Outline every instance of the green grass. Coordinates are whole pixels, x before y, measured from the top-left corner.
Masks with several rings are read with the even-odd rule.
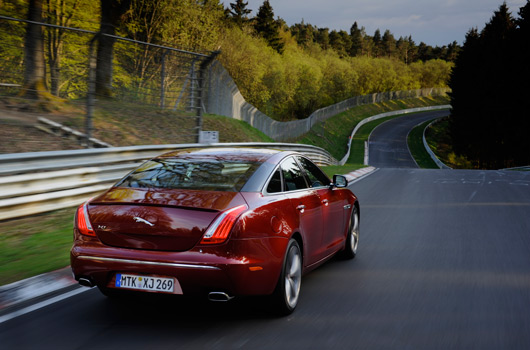
[[[338,174],[342,175],[345,174],[349,173],[361,168],[366,167],[366,166],[361,163],[362,164],[346,164],[343,166],[325,166],[321,167],[324,172],[325,172],[331,179],[333,175]]]
[[[442,162],[451,168],[456,169],[478,169],[478,164],[471,161],[462,155],[457,155],[453,149],[449,123],[449,118],[442,118],[441,120],[435,123],[429,128],[426,131],[426,139],[431,149]]]
[[[73,218],[76,208],[71,208],[9,221],[0,222],[0,286],[22,279],[58,269],[69,265],[69,251],[72,245],[73,233]]]
[[[407,139],[409,149],[413,157],[420,168],[433,169],[438,169],[438,167],[432,159],[426,149],[423,143],[423,133],[425,129],[432,121],[427,121],[419,125],[418,125],[411,130],[408,136],[408,141]]]

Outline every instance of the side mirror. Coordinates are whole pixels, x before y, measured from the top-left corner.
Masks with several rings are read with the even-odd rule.
[[[345,176],[335,174],[337,175],[333,175],[333,181],[330,185],[330,189],[334,188],[332,187],[343,188],[348,186],[348,182]]]

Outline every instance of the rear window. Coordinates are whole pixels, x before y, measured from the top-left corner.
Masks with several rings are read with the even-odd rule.
[[[155,159],[147,162],[138,168],[116,185],[120,187],[145,188],[186,189],[200,190],[223,191],[239,191],[255,171],[262,163],[256,162],[225,160],[221,160],[208,158],[202,159],[188,159],[165,158],[163,159]]]

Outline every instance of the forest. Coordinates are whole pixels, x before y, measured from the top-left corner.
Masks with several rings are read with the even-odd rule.
[[[322,29],[304,22],[289,26],[280,18],[275,16],[272,6],[267,0],[252,14],[247,2],[237,0],[224,7],[219,0],[101,0],[97,2],[86,0],[0,0],[0,16],[25,19],[61,26],[77,28],[202,53],[220,50],[221,54],[217,58],[230,73],[246,100],[271,117],[283,121],[306,117],[315,110],[351,97],[370,93],[446,86],[455,60],[460,49],[456,42],[440,47],[432,47],[424,43],[416,44],[411,36],[395,38],[389,29],[369,35],[353,18],[350,31]],[[87,60],[90,42],[98,40],[98,73],[97,90],[99,98],[117,97],[119,91],[138,91],[144,83],[137,77],[145,77],[150,65],[159,65],[160,60],[145,50],[136,52],[119,46],[114,40],[99,36],[93,37],[52,27],[41,28],[43,41],[33,48],[27,45],[27,33],[24,24],[0,19],[0,27],[4,44],[0,49],[0,78],[5,82],[20,79],[15,77],[24,75],[24,85],[51,96],[70,99],[82,97],[86,92]],[[21,68],[29,62],[37,69],[31,73]],[[42,78],[40,84],[30,80],[36,73]]]
[[[530,1],[520,8],[516,18],[512,15],[506,3],[502,4],[480,32],[475,27],[467,33],[462,50],[458,56],[450,79],[452,114],[450,120],[451,134],[456,155],[468,162],[470,167],[485,169],[495,169],[522,166],[528,166],[530,162],[530,120],[527,108],[530,94]]]

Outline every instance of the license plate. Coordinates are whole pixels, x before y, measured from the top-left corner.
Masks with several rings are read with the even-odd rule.
[[[181,288],[178,282],[175,278],[159,277],[118,273],[116,275],[114,287],[141,291],[170,293],[177,294],[182,294]]]

